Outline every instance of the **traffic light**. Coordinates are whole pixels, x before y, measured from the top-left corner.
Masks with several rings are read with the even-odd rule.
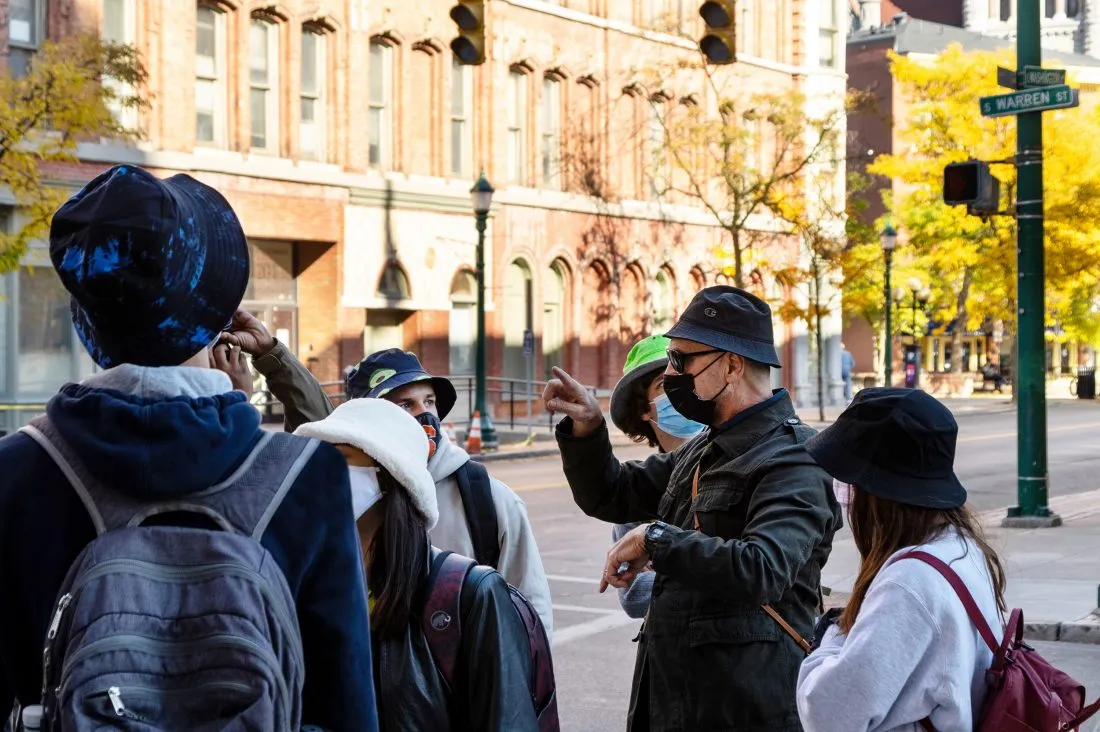
[[[707,0],[700,6],[699,13],[706,25],[706,33],[699,43],[700,49],[710,64],[732,64],[736,59],[736,0]]]
[[[999,181],[992,175],[988,164],[976,159],[947,165],[944,170],[943,197],[944,202],[949,205],[967,205],[968,212],[974,214],[987,214],[998,213],[1000,206],[1000,198]]]
[[[484,0],[460,0],[450,11],[450,17],[458,25],[459,36],[452,40],[450,46],[459,63],[465,65],[481,65],[485,59]]]

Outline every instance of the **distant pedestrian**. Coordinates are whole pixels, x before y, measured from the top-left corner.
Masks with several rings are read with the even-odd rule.
[[[626,588],[649,564],[656,573],[648,616],[638,636],[638,654],[628,724],[628,731],[721,730],[731,732],[800,730],[794,692],[805,637],[809,637],[820,609],[820,576],[841,518],[829,477],[801,447],[814,432],[797,418],[787,390],[772,391],[770,369],[779,365],[768,304],[750,293],[730,286],[713,286],[698,292],[671,331],[663,388],[676,412],[709,428],[674,452],[651,455],[644,461],[620,462],[614,455],[601,408],[593,395],[560,368],[543,392],[546,409],[566,416],[555,430],[574,501],[586,514],[613,523],[659,519],[630,531],[609,550],[600,587]]]
[[[847,350],[845,345],[841,343],[841,374],[844,385],[844,394],[845,404],[851,403],[853,393],[852,383],[855,366],[855,360],[851,353]]]
[[[239,371],[241,353],[217,340],[244,296],[250,273],[248,241],[234,212],[221,193],[184,174],[162,180],[135,166],[115,166],[94,179],[55,212],[50,229],[50,260],[71,298],[72,326],[100,370],[80,384],[66,384],[25,430],[0,440],[0,589],[0,709],[38,704],[44,686],[53,729],[140,727],[147,729],[296,729],[314,724],[331,732],[368,732],[377,729],[367,599],[353,518],[346,460],[329,444],[260,430],[259,413],[221,370]]]
[[[1001,562],[985,538],[977,518],[965,505],[967,493],[953,471],[957,433],[956,420],[942,404],[922,391],[874,387],[862,391],[834,424],[806,443],[807,452],[838,482],[838,494],[850,496],[849,523],[861,560],[851,597],[842,612],[831,610],[818,624],[815,650],[803,663],[798,682],[798,709],[806,732],[831,732],[913,730],[919,725],[944,731],[973,729],[985,697],[992,654],[950,583],[931,566],[915,558],[897,558],[913,549],[925,552],[948,564],[966,585],[995,635],[1003,627],[1005,576]]]
[[[435,655],[437,648],[424,634],[437,629],[423,622],[423,604],[444,554],[431,546],[428,534],[439,518],[436,487],[427,467],[430,443],[420,424],[402,409],[384,400],[354,399],[339,406],[323,420],[301,426],[295,433],[333,443],[345,455],[351,470],[352,501],[367,572],[372,624],[381,673],[375,676],[381,729],[385,732],[438,732],[442,730],[498,732],[535,732],[538,728],[529,682],[531,671],[528,633],[511,600],[507,584],[498,572],[483,567],[471,569],[463,583],[460,617],[442,619],[441,623],[459,623],[461,643],[447,649],[457,655],[457,683],[449,687],[439,669],[443,660]]]
[[[672,452],[705,429],[704,425],[688,419],[676,411],[663,389],[664,373],[668,365],[667,350],[671,342],[666,336],[654,335],[640,341],[630,350],[623,368],[624,374],[613,390],[610,401],[611,421],[635,442],[644,442],[664,453]],[[648,610],[654,574],[651,570],[639,574],[630,586],[618,590],[620,604],[630,617],[643,618]],[[611,533],[616,542],[631,530],[637,527],[637,523],[617,524]]]
[[[383,398],[404,408],[432,435],[433,453],[427,465],[436,483],[441,518],[432,533],[433,544],[497,568],[509,583],[518,588],[537,610],[548,636],[552,636],[553,620],[549,585],[523,500],[504,483],[491,477],[484,465],[471,459],[464,449],[447,438],[442,424],[457,401],[456,390],[449,380],[429,374],[414,354],[394,348],[370,354],[346,377],[347,398]],[[326,393],[308,369],[254,317],[243,310],[235,316],[232,331],[222,336],[253,356],[253,365],[266,379],[269,391],[284,405],[286,429],[291,430],[304,423],[322,420],[333,408]]]

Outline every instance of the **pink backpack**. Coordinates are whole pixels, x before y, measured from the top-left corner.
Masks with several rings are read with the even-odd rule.
[[[987,673],[988,692],[976,728],[978,732],[1068,732],[1076,729],[1100,709],[1100,699],[1085,708],[1085,688],[1065,673],[1055,668],[1034,649],[1023,642],[1024,623],[1021,609],[1012,610],[1003,638],[999,644],[966,585],[945,562],[926,552],[912,551],[898,557],[898,561],[910,558],[919,560],[933,567],[950,583],[980,634],[994,655],[993,663]],[[936,731],[928,717],[920,725],[928,732]]]

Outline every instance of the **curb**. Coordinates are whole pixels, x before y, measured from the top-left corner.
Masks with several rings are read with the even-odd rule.
[[[1092,621],[1079,621],[1063,623],[1053,622],[1025,623],[1025,640],[1049,641],[1100,645],[1100,622]]]

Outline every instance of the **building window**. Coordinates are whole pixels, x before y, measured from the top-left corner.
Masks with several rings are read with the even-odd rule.
[[[507,112],[508,116],[507,140],[508,148],[507,167],[508,181],[523,185],[525,176],[526,140],[527,88],[528,79],[526,73],[514,70],[509,73],[508,102]]]
[[[558,174],[561,149],[561,112],[562,104],[560,92],[561,86],[557,79],[546,77],[543,81],[541,120],[541,154],[542,184],[547,187],[556,187],[559,178]]]
[[[390,161],[390,125],[392,81],[392,48],[381,41],[371,41],[370,48],[369,90],[369,164],[375,167],[387,167]]]
[[[46,0],[9,0],[8,7],[9,18],[8,25],[9,56],[8,63],[12,75],[18,77],[24,75],[31,56],[39,47],[43,39]]]
[[[675,310],[675,302],[673,282],[671,275],[667,270],[662,269],[657,272],[655,279],[655,289],[652,300],[652,312],[651,316],[652,328],[654,332],[662,333],[673,325]]]
[[[835,67],[837,63],[837,50],[838,26],[836,8],[836,0],[820,0],[819,45],[819,62],[821,66]]]
[[[326,81],[325,74],[327,61],[326,36],[316,29],[307,27],[302,31],[301,60],[299,141],[300,155],[305,158],[323,159],[325,151],[325,131],[326,127],[324,90]]]
[[[136,26],[134,0],[104,0],[103,11],[103,39],[108,42],[133,45],[136,37]],[[110,102],[110,107],[119,125],[124,128],[133,130],[137,127],[137,108],[130,106],[123,106],[122,100],[133,96],[134,92],[133,86],[108,77],[104,82],[105,86],[113,91],[117,97]]]
[[[403,269],[396,262],[390,262],[384,267],[379,280],[378,297],[388,300],[407,300],[411,298],[411,293],[408,279]]]
[[[1080,4],[1079,0],[1066,0],[1066,14],[1068,18],[1077,18],[1080,12]]]
[[[196,115],[196,140],[200,143],[208,143],[216,145],[226,145],[226,120],[227,96],[225,66],[226,52],[226,14],[208,5],[199,5],[197,11],[196,34],[196,72],[195,93]]]
[[[471,138],[470,112],[472,105],[472,88],[470,67],[459,63],[457,57],[452,59],[451,96],[451,173],[456,176],[465,176],[469,174],[472,143]]]
[[[649,193],[652,198],[659,198],[664,194],[668,186],[665,171],[667,163],[666,156],[665,133],[665,118],[667,106],[664,100],[656,98],[650,101],[651,111],[648,128],[648,148]]]
[[[250,29],[250,95],[251,149],[277,152],[279,145],[279,107],[278,98],[279,38],[277,25],[263,18],[253,18]]]

